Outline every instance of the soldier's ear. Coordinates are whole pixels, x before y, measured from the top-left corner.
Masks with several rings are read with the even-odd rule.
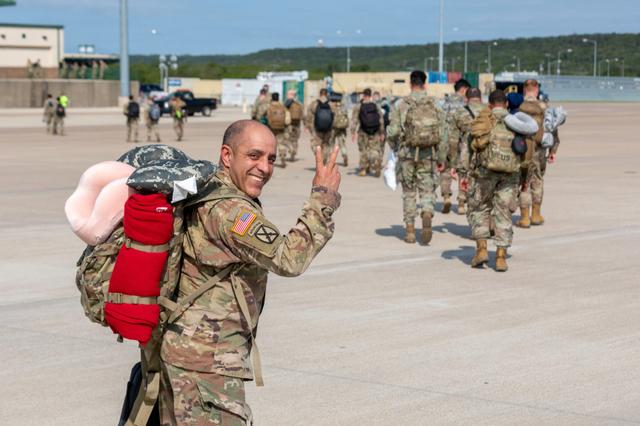
[[[230,166],[233,154],[233,151],[229,145],[227,145],[223,144],[221,148],[220,159],[220,161],[225,168],[229,170]]]

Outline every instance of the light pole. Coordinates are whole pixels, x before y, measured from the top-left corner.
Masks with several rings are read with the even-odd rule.
[[[441,76],[443,72],[444,60],[444,38],[443,34],[444,28],[444,0],[440,0],[440,23],[439,46],[439,72]]]
[[[621,77],[624,77],[625,71],[624,72],[625,66],[625,59],[623,58],[614,58],[614,61],[617,62],[621,62]]]
[[[516,60],[517,70],[517,71],[519,74],[521,70],[520,65],[520,57],[516,56],[515,56],[512,58]]]
[[[594,50],[593,69],[593,76],[597,78],[597,63],[598,65],[597,58],[597,42],[596,40],[592,40],[585,38],[583,38],[583,42],[586,43],[590,42],[594,44]]]
[[[168,59],[165,55],[159,55],[159,65],[161,81],[161,85],[164,92],[168,92],[168,84],[169,70],[170,68],[174,70],[178,69],[178,62],[177,64],[178,59],[176,55],[170,55]]]
[[[129,58],[128,49],[128,5],[127,0],[120,0],[120,97],[126,99],[130,94]]]
[[[568,53],[572,53],[572,49],[570,48],[568,49],[559,51],[557,57],[557,75],[560,76],[561,72],[560,73],[561,54],[565,52]]]
[[[494,41],[495,42],[489,42],[488,47],[488,57],[487,61],[488,67],[488,73],[491,73],[492,71],[491,51],[491,46],[497,46],[498,44],[498,43]]]
[[[348,42],[346,48],[347,52],[346,67],[346,72],[349,73],[351,68],[351,62],[350,45]],[[343,34],[341,30],[337,30],[336,33],[339,37]],[[361,30],[359,28],[355,33],[359,35],[361,34]]]
[[[610,59],[605,59],[605,61],[607,64],[607,78],[610,78],[610,61],[611,63]]]
[[[464,43],[464,73],[467,73],[468,71],[468,43],[466,40]]]
[[[550,75],[550,66],[551,64],[550,59],[552,55],[548,53],[545,53],[545,56],[547,60],[547,75]]]

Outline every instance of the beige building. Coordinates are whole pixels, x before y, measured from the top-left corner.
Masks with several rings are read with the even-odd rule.
[[[54,78],[58,77],[58,70],[64,55],[64,26],[48,25],[0,24],[0,78]]]

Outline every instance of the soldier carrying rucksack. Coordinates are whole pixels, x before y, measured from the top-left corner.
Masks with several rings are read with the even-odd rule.
[[[331,135],[334,117],[328,98],[328,90],[324,88],[319,91],[319,98],[311,103],[306,116],[307,120],[305,126],[311,134],[311,146],[312,152],[315,152],[316,147],[320,146],[323,153],[323,160],[327,158],[330,151]]]
[[[270,102],[266,112],[267,124],[275,136],[277,143],[278,155],[280,158],[280,163],[282,168],[286,168],[286,158],[288,151],[292,151],[285,136],[285,129],[287,125],[287,121],[291,122],[291,118],[286,108],[279,100],[279,94],[275,92],[271,94],[271,102]]]
[[[129,95],[128,101],[124,106],[123,112],[127,119],[126,123],[127,127],[127,137],[126,141],[131,143],[131,137],[133,133],[133,142],[138,142],[138,131],[140,115],[140,107],[139,103],[135,101],[132,95]]]
[[[348,112],[342,103],[342,94],[338,93],[333,93],[330,100],[332,109],[334,116],[330,146],[338,145],[343,160],[343,164],[346,168],[348,165],[348,154],[346,145],[347,133],[349,126],[349,116]]]
[[[285,138],[290,149],[290,161],[294,161],[298,151],[298,143],[300,136],[301,124],[304,118],[304,107],[296,98],[296,90],[289,90],[287,93],[287,98],[284,104],[287,109],[287,112],[290,118],[290,123],[285,126]]]
[[[444,131],[445,119],[443,111],[438,107],[434,98],[428,96],[425,89],[426,75],[423,71],[413,71],[410,76],[411,95],[397,101],[391,113],[391,121],[387,129],[387,140],[392,150],[396,152],[398,160],[397,174],[403,190],[403,217],[406,228],[405,242],[416,243],[414,219],[420,214],[422,221],[421,243],[426,245],[432,240],[432,221],[436,196],[437,178],[436,172],[443,170],[447,152],[447,142]]]
[[[360,160],[359,176],[365,176],[371,171],[375,177],[381,176],[381,169],[382,157],[384,149],[384,114],[380,107],[372,99],[371,89],[367,88],[363,91],[363,97],[360,103],[352,109],[351,130],[352,142],[357,138]]]

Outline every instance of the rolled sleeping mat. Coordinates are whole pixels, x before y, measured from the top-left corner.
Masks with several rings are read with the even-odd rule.
[[[530,116],[522,112],[518,112],[514,114],[506,116],[504,120],[505,124],[508,128],[516,133],[528,136],[534,135],[538,130],[538,125],[536,121]]]

